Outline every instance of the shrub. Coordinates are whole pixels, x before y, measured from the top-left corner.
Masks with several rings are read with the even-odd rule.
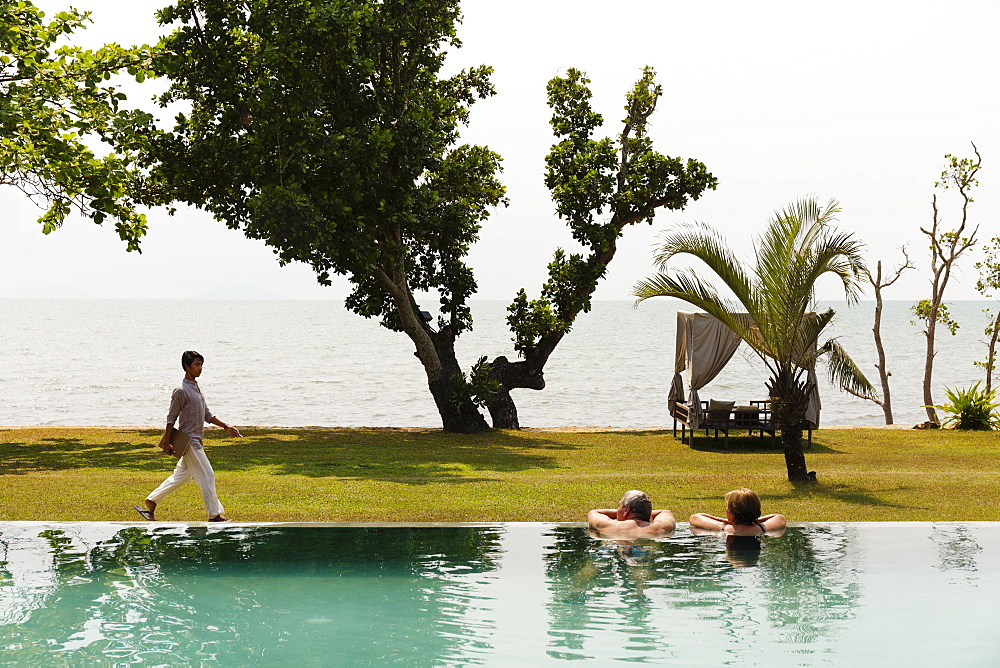
[[[952,426],[957,429],[972,430],[990,430],[1000,428],[1000,414],[997,410],[1000,404],[997,400],[996,391],[987,392],[979,389],[979,382],[966,389],[952,389],[946,388],[945,392],[949,403],[942,405],[935,405],[934,408],[947,414],[942,422],[946,426]]]

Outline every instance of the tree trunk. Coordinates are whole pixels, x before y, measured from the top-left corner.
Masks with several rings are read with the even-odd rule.
[[[493,428],[498,429],[520,430],[517,410],[516,406],[508,391],[502,387],[487,401],[487,408],[490,414],[492,420]]]
[[[886,425],[893,425],[893,419],[889,383],[888,379],[889,373],[886,367],[886,357],[881,335],[881,319],[883,308],[883,299],[881,293],[881,261],[878,261],[878,280],[875,284],[875,290],[876,303],[873,327],[873,333],[878,356],[878,363],[876,367],[879,371],[883,394],[883,398],[880,404],[883,410]]]
[[[455,336],[450,326],[445,326],[436,332],[427,327],[441,369],[440,373],[428,376],[428,385],[442,420],[443,430],[456,433],[477,433],[489,430],[489,426],[470,397],[456,391],[457,383],[462,377],[462,371],[457,359],[454,348]]]
[[[490,364],[490,377],[499,383],[499,389],[485,402],[493,422],[493,428],[500,429],[520,429],[516,406],[510,394],[510,389],[521,388],[539,390],[544,389],[545,385],[544,375],[538,366],[527,360],[511,363],[504,355],[494,359]]]
[[[461,385],[455,381],[462,379],[462,372],[454,351],[455,334],[451,325],[445,325],[438,331],[433,330],[422,318],[418,307],[402,275],[394,275],[389,272],[377,272],[376,277],[391,296],[395,304],[395,312],[401,329],[413,342],[416,349],[414,353],[424,367],[429,389],[437,408],[445,431],[460,433],[476,433],[489,430],[489,426],[470,397],[455,390]]]
[[[988,354],[986,370],[986,381],[985,390],[988,395],[992,391],[992,378],[994,366],[996,359],[996,354],[998,339],[1000,335],[1000,312],[992,325],[992,334],[988,349]]]
[[[805,482],[810,482],[812,478],[808,475],[802,443],[802,431],[801,427],[781,428],[781,438],[787,472],[788,480],[794,483]]]
[[[925,367],[923,381],[923,397],[925,410],[929,421],[935,424],[939,422],[933,405],[932,392],[932,378],[933,362],[935,355],[935,333],[937,317],[937,311],[938,303],[932,303],[932,307],[925,332],[926,342]]]
[[[453,385],[451,378],[438,378],[428,383],[429,388],[438,410],[445,431],[456,433],[478,433],[489,430],[489,426],[471,401],[465,401],[454,396]]]
[[[809,482],[813,480],[807,471],[804,453],[802,446],[802,432],[810,396],[813,389],[812,383],[797,379],[805,370],[792,367],[780,368],[767,384],[772,408],[780,430],[788,478],[792,483]]]

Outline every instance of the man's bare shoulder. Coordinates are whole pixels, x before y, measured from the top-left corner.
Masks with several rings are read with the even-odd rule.
[[[613,520],[599,526],[591,525],[591,528],[598,532],[601,537],[622,539],[639,538],[655,538],[669,535],[674,531],[674,526],[665,524],[645,522],[630,520]]]

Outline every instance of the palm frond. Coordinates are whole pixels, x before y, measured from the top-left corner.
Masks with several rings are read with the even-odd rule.
[[[637,297],[636,304],[653,297],[674,297],[713,314],[721,312],[726,313],[738,310],[733,303],[721,297],[713,286],[703,280],[691,270],[683,270],[672,275],[666,274],[656,274],[637,283],[633,290],[633,294]]]
[[[811,260],[811,266],[801,268],[804,280],[814,283],[824,274],[831,273],[840,278],[848,303],[854,303],[863,292],[863,278],[867,270],[863,256],[864,244],[849,234],[828,230],[816,243],[814,256]]]
[[[654,260],[661,272],[667,272],[669,261],[677,255],[686,254],[700,259],[721,281],[735,296],[737,301],[745,305],[753,299],[753,290],[749,279],[740,262],[731,251],[728,243],[718,231],[704,224],[690,224],[681,226],[662,235],[662,240],[654,254]]]
[[[868,398],[878,398],[877,392],[860,369],[853,360],[834,338],[822,345],[821,352],[827,354],[827,363],[830,381],[834,384],[857,396]]]
[[[742,317],[738,314],[744,310],[741,305],[719,295],[716,289],[691,270],[682,270],[671,275],[659,273],[640,281],[633,287],[633,294],[637,297],[636,304],[653,297],[672,297],[684,301],[716,318],[732,330],[738,336],[756,349],[760,344],[760,336],[754,334],[754,324],[751,318]]]

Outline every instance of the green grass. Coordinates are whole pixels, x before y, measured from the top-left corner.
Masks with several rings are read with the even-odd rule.
[[[471,436],[424,431],[377,429],[246,429],[244,439],[231,439],[214,429],[207,432],[207,447],[216,472],[219,495],[232,518],[243,521],[583,521],[588,508],[614,506],[627,488],[647,490],[657,507],[670,508],[682,522],[694,511],[723,512],[721,496],[732,487],[749,486],[762,496],[765,512],[781,512],[798,521],[1000,520],[1000,436],[995,432],[888,430],[821,430],[806,455],[809,468],[818,472],[819,485],[796,487],[787,482],[782,454],[756,438],[732,437],[729,448],[701,436],[692,449],[666,432],[645,431],[600,433],[494,432]],[[72,428],[17,428],[0,430],[0,520],[137,520],[133,508],[168,475],[175,461],[155,448],[162,431],[146,429]],[[192,482],[164,500],[157,513],[160,520],[200,520],[205,514],[197,486]]]

